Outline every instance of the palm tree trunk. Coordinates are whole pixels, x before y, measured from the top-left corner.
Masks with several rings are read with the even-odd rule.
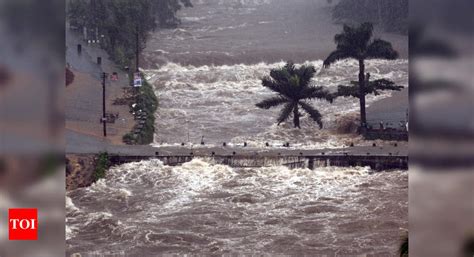
[[[362,129],[366,128],[367,124],[366,120],[366,116],[365,95],[365,66],[364,59],[360,59],[359,62],[359,89],[360,109],[360,117],[361,127]]]
[[[293,110],[294,126],[296,128],[300,128],[300,124],[299,115],[298,105],[297,104]]]

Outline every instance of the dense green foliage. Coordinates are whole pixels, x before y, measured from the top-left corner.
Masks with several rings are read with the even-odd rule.
[[[81,29],[84,27],[91,29],[98,28],[98,35],[104,35],[102,45],[116,62],[124,66],[130,66],[132,60],[136,53],[137,45],[137,33],[138,35],[138,47],[139,51],[144,49],[148,37],[148,33],[159,27],[175,27],[181,22],[176,16],[177,11],[184,7],[192,7],[190,0],[69,0],[67,9],[68,20],[72,26]]]
[[[406,34],[408,33],[408,0],[342,0],[333,7],[333,18],[338,21],[343,22],[356,22],[354,23],[371,22],[380,25],[388,32],[394,32]]]
[[[313,120],[322,128],[323,124],[321,119],[322,115],[313,107],[306,100],[317,99],[323,99],[332,102],[331,94],[321,86],[317,86],[311,85],[311,80],[317,70],[312,66],[303,66],[296,68],[294,64],[289,61],[284,67],[271,70],[270,75],[262,79],[262,85],[267,88],[279,94],[278,95],[267,99],[255,105],[263,109],[267,109],[281,105],[283,105],[283,108],[277,120],[278,124],[286,121],[292,114],[294,127],[300,128],[300,118],[302,114],[299,112],[299,108],[303,109],[309,116]]]
[[[156,95],[154,94],[153,87],[143,78],[143,87],[138,88],[138,92],[135,97],[136,97],[136,106],[130,105],[131,112],[136,114],[142,112],[146,114],[145,123],[139,133],[135,134],[131,132],[123,136],[123,141],[128,142],[134,142],[134,144],[149,144],[153,142],[155,129],[154,128],[155,118],[154,114],[158,106],[158,101]]]
[[[97,161],[94,174],[94,181],[96,181],[100,179],[105,177],[106,173],[106,171],[109,167],[109,158],[108,153],[104,152],[105,153],[100,153],[97,158]]]
[[[356,59],[359,63],[359,78],[358,82],[359,86],[360,114],[361,128],[366,126],[365,96],[366,94],[365,84],[366,80],[365,75],[365,60],[370,59],[388,59],[390,60],[398,58],[398,54],[392,47],[391,43],[380,39],[373,39],[373,25],[370,23],[364,23],[359,26],[352,26],[344,25],[343,30],[340,34],[336,34],[334,39],[337,45],[336,50],[329,54],[329,56],[325,59],[323,64],[326,68],[339,60],[346,59]]]

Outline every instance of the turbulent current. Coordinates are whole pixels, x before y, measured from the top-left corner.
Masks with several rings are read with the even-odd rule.
[[[282,67],[284,62],[270,64],[263,63],[249,64],[191,66],[183,66],[173,63],[169,63],[156,70],[148,70],[147,72],[157,89],[156,93],[160,102],[157,114],[155,145],[166,144],[178,144],[182,142],[198,144],[203,136],[206,144],[220,144],[225,141],[240,145],[244,141],[253,146],[264,146],[266,142],[276,145],[281,145],[285,142],[305,147],[343,147],[343,141],[331,132],[335,119],[349,113],[357,111],[359,107],[358,100],[349,98],[339,98],[333,104],[323,101],[311,101],[312,105],[319,109],[323,116],[324,129],[320,130],[316,123],[304,117],[302,121],[302,129],[294,129],[290,121],[277,127],[276,122],[280,109],[263,110],[256,107],[256,103],[275,94],[261,85],[261,78],[269,73],[271,68]],[[356,60],[340,61],[329,69],[320,69],[319,74],[313,80],[313,84],[326,86],[331,90],[335,90],[338,85],[346,85],[357,77],[358,67]],[[392,80],[400,85],[407,86],[408,70],[407,60],[386,61],[382,60],[369,60],[367,64],[367,69],[373,79],[386,78]],[[390,92],[376,96],[368,96],[366,101],[369,103],[387,96]],[[305,62],[321,68],[322,61]]]
[[[401,238],[407,228],[408,202],[408,174],[403,171],[372,173],[366,168],[320,168],[316,170],[298,169],[290,170],[283,167],[270,167],[254,169],[234,169],[227,166],[215,165],[208,161],[196,159],[179,167],[164,166],[160,161],[153,160],[113,167],[102,180],[89,187],[69,192],[67,199],[67,241],[70,255],[74,252],[115,256],[154,256],[162,254],[198,254],[202,256],[243,255],[247,254],[273,256],[278,255],[305,256],[341,256],[367,254],[378,256],[392,256],[396,254]]]
[[[69,254],[79,253],[83,256],[145,256],[198,254],[202,256],[345,256],[349,255],[394,256],[408,225],[408,174],[404,171],[372,173],[366,168],[318,168],[314,170],[273,167],[238,169],[214,164],[209,160],[196,159],[181,166],[171,167],[154,160],[112,167],[104,178],[89,187],[70,191],[67,196],[67,242]],[[145,73],[154,87],[159,100],[156,123],[155,145],[198,144],[203,136],[207,145],[248,143],[252,147],[264,146],[265,142],[279,147],[284,141],[301,148],[342,147],[344,139],[332,132],[337,118],[359,110],[356,99],[337,99],[334,104],[318,101],[311,102],[323,115],[324,129],[320,130],[314,123],[303,117],[301,131],[288,124],[275,125],[278,109],[260,110],[254,104],[274,94],[261,86],[261,79],[273,68],[284,66],[284,61],[291,60],[298,64],[313,64],[319,72],[312,83],[333,89],[357,79],[358,65],[354,60],[341,61],[327,69],[322,69],[322,61],[335,47],[332,37],[342,29],[331,21],[330,9],[326,0],[192,0],[194,7],[180,11],[182,23],[177,29],[160,30],[153,33],[142,56]],[[370,60],[365,65],[372,79],[386,78],[406,87],[408,83],[408,61],[402,58],[394,61]],[[403,58],[407,43],[406,37],[376,32],[376,36],[391,41]],[[367,96],[368,105],[390,94],[386,93],[377,96]]]
[[[183,22],[178,29],[162,30],[153,33],[143,54],[145,72],[155,88],[159,101],[159,108],[156,114],[156,126],[155,145],[189,143],[198,144],[203,136],[206,144],[220,145],[224,142],[242,144],[245,140],[249,145],[262,146],[267,142],[273,145],[281,145],[285,142],[304,147],[341,147],[344,141],[330,132],[336,119],[345,114],[358,111],[359,105],[357,99],[345,98],[339,99],[332,104],[317,100],[309,102],[321,112],[324,118],[324,129],[320,131],[316,124],[303,117],[302,130],[294,129],[290,123],[275,126],[279,109],[264,110],[258,109],[255,104],[274,94],[261,86],[261,80],[273,68],[282,67],[287,59],[299,64],[313,64],[318,71],[313,81],[315,85],[327,87],[335,91],[338,85],[345,85],[358,78],[358,63],[354,60],[341,61],[327,69],[322,69],[322,60],[336,47],[333,40],[335,34],[341,32],[341,25],[333,24],[327,1],[297,0],[292,1],[280,0],[203,0],[193,2],[194,6],[180,13]],[[394,61],[378,60],[368,60],[366,66],[373,80],[382,78],[389,79],[404,87],[408,87],[408,61],[403,58],[407,46],[406,37],[376,31],[374,36],[389,40],[400,53],[402,58]],[[375,96],[367,96],[367,103],[389,96],[390,92]]]

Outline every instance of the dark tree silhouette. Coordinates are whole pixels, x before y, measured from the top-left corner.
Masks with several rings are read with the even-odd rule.
[[[371,74],[367,73],[366,75],[365,90],[365,95],[373,94],[375,95],[379,95],[381,90],[382,91],[390,90],[395,91],[399,91],[405,87],[399,86],[392,81],[385,79],[380,79],[372,81],[369,80]],[[358,81],[351,81],[349,86],[343,85],[339,85],[337,92],[333,93],[334,97],[351,97],[360,98],[360,94]]]
[[[345,25],[343,27],[343,32],[335,35],[335,42],[337,46],[336,50],[329,55],[324,62],[324,67],[328,67],[332,64],[339,60],[352,58],[358,60],[359,64],[359,94],[363,96],[360,99],[360,105],[361,127],[366,127],[365,95],[365,60],[370,59],[395,59],[398,57],[398,53],[393,49],[391,43],[380,39],[373,39],[373,25],[370,23],[364,23],[357,27]]]
[[[268,109],[282,105],[284,106],[277,120],[278,125],[287,120],[292,114],[293,118],[293,123],[295,128],[300,128],[300,117],[303,115],[298,111],[301,107],[309,116],[313,120],[322,128],[323,124],[321,120],[322,116],[319,111],[311,106],[307,101],[313,99],[323,99],[332,102],[332,95],[327,92],[323,87],[311,85],[310,81],[316,72],[314,66],[302,66],[297,69],[292,62],[288,62],[284,67],[271,70],[270,75],[262,79],[262,85],[267,88],[279,94],[265,100],[255,105],[261,109]]]

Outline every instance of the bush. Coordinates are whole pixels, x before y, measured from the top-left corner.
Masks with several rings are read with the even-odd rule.
[[[130,61],[131,56],[127,56],[125,49],[121,46],[115,48],[113,53],[111,55],[114,62],[118,64],[122,67],[128,66],[130,65]]]
[[[140,111],[147,113],[146,114],[145,124],[138,135],[134,135],[132,132],[124,135],[123,140],[124,142],[130,144],[133,140],[133,144],[149,144],[153,142],[154,138],[155,127],[154,126],[155,122],[155,118],[154,113],[156,112],[158,105],[158,100],[154,92],[153,87],[142,77],[143,81],[143,85],[138,90],[136,96],[135,107],[132,103],[130,106],[130,111],[136,114]]]
[[[108,153],[104,152],[99,154],[98,157],[95,169],[94,176],[94,181],[96,181],[100,179],[105,177],[106,173],[106,171],[109,167],[109,158]]]

